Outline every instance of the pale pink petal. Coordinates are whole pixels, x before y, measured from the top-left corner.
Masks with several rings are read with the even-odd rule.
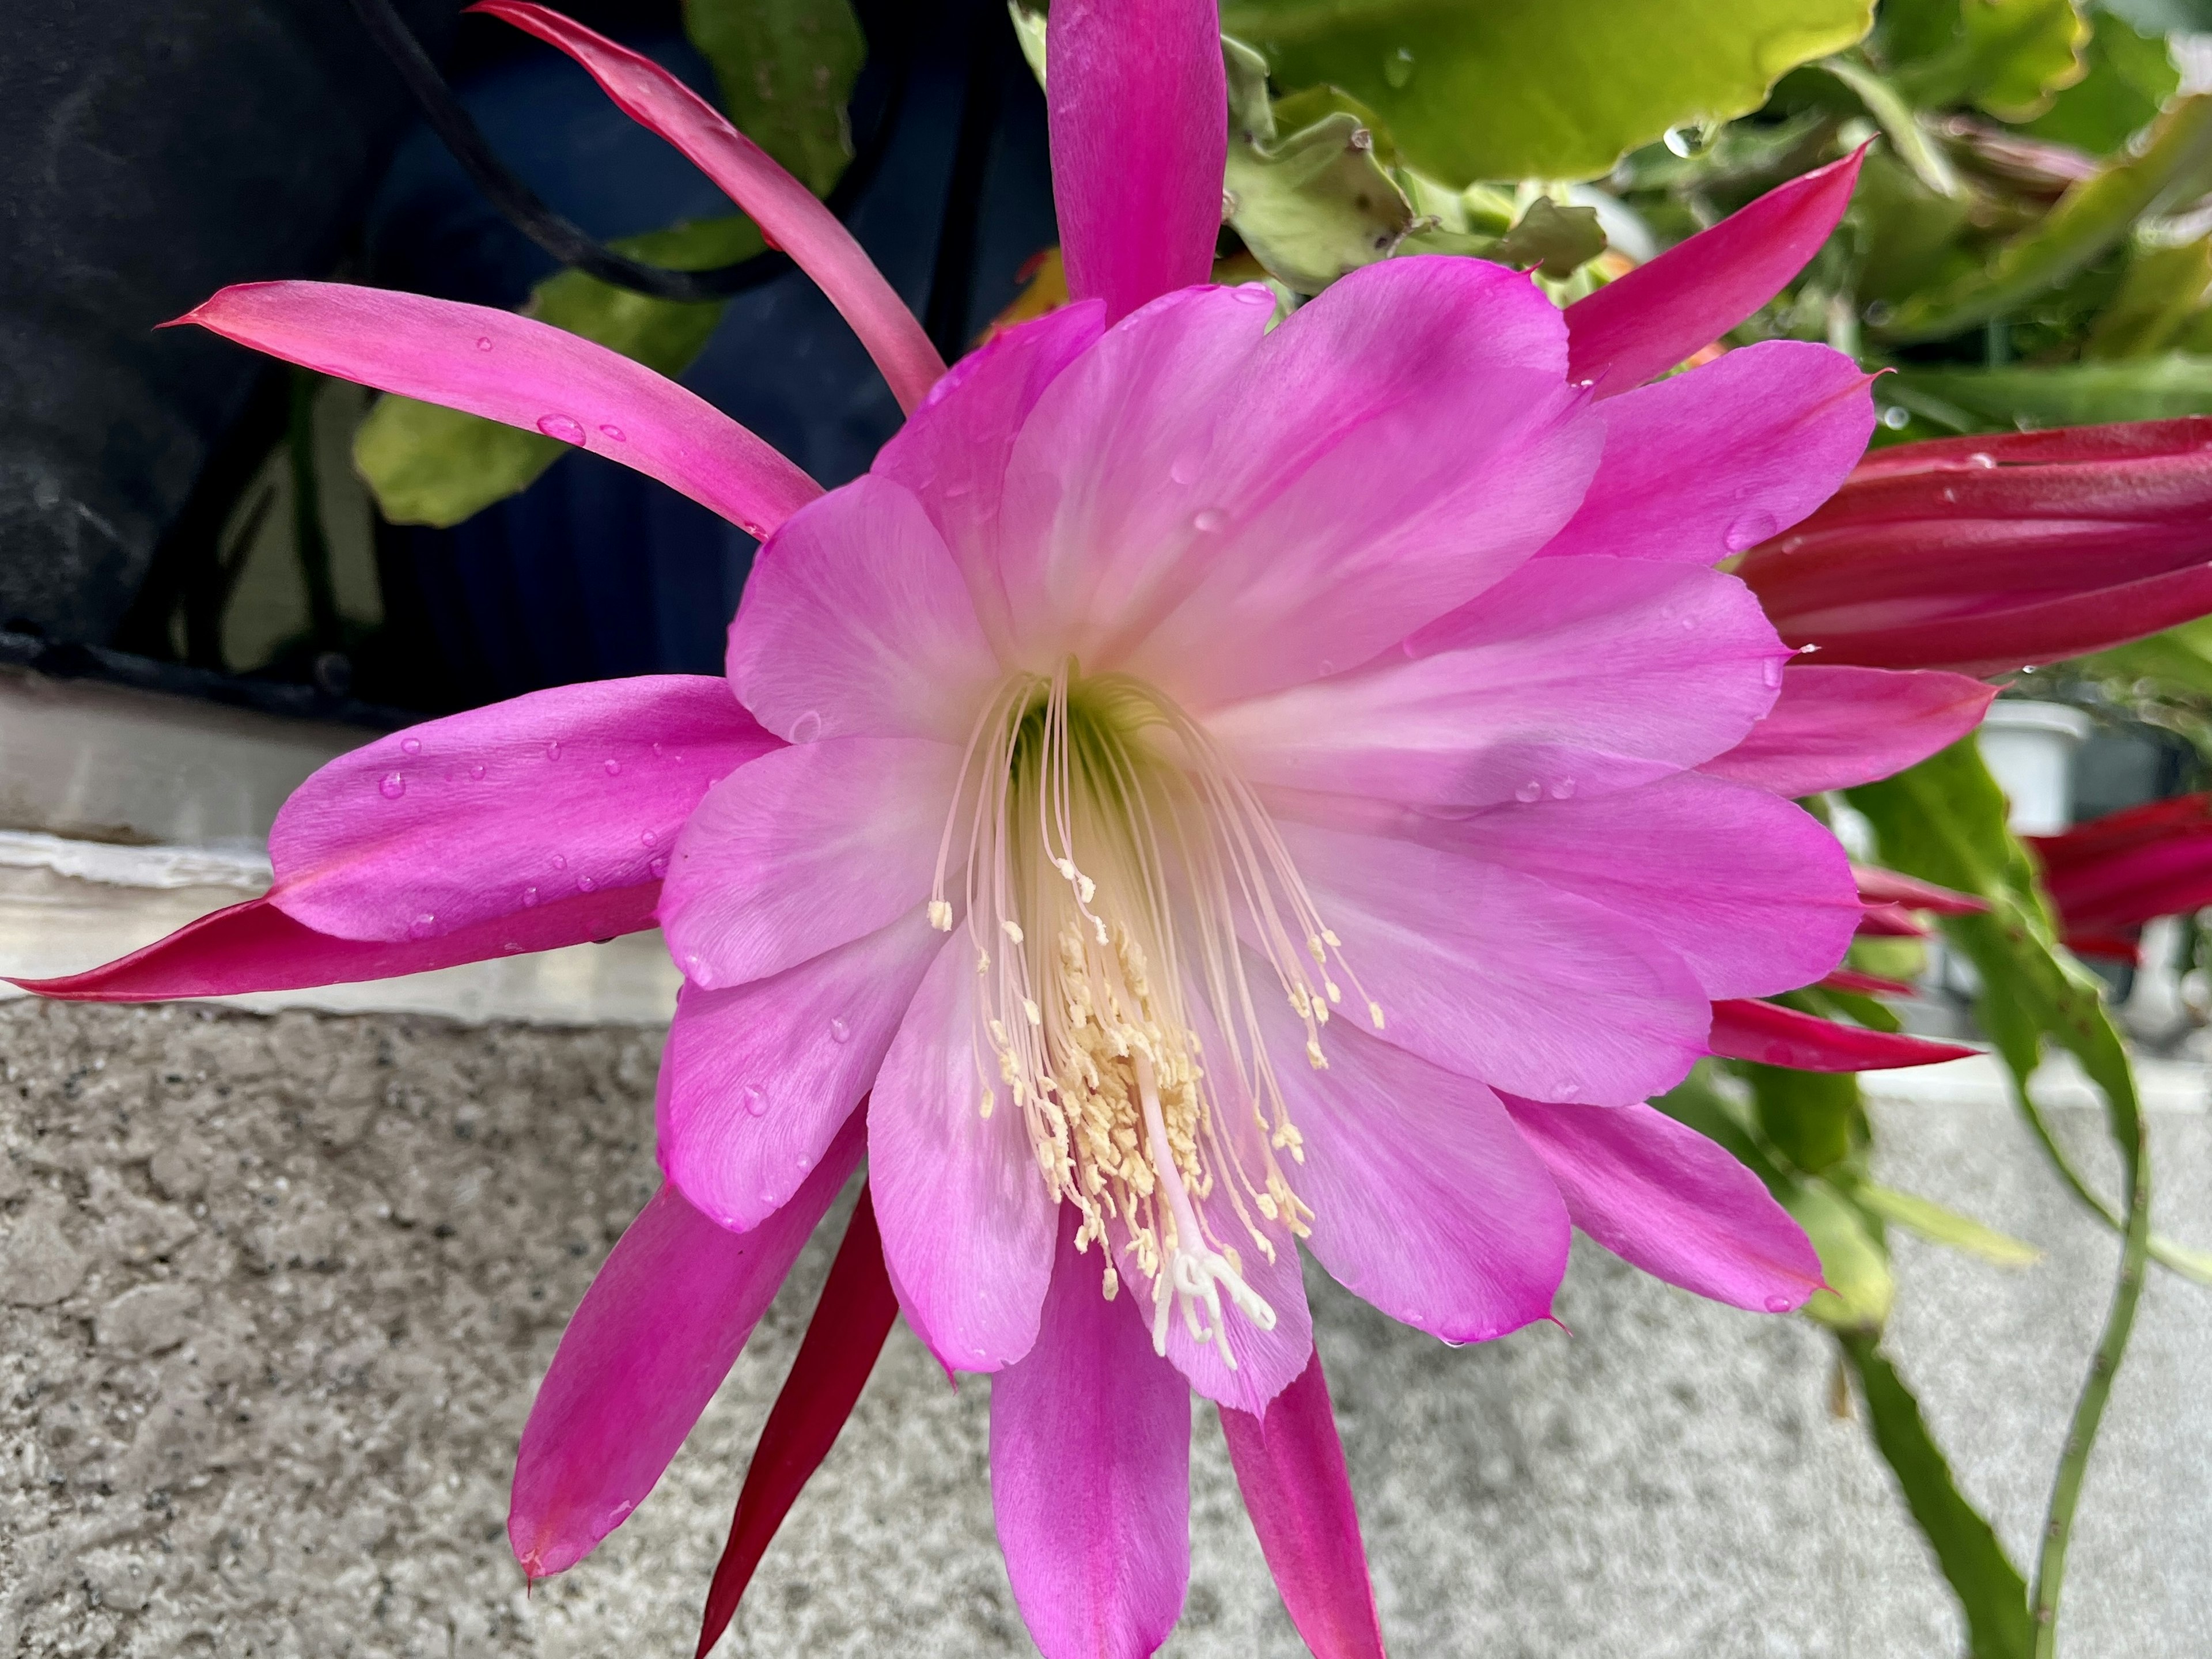
[[[761,728],[718,677],[659,676],[558,686],[386,735],[328,763],[300,787],[278,813],[270,836],[274,904],[313,929],[343,938],[389,940],[432,938],[575,895],[660,881],[684,824],[712,785],[782,745]]]
[[[962,756],[957,747],[923,740],[849,738],[799,744],[778,750],[708,792],[682,830],[663,892],[659,916],[673,956],[689,980],[703,988],[723,988],[775,974],[881,928],[925,905]]]
[[[1668,777],[1737,744],[1773,702],[1787,653],[1749,592],[1732,578],[1692,567],[1626,559],[1534,560],[1475,601],[1364,668],[1213,711],[1206,722],[1247,779],[1256,783],[1437,805],[1476,805],[1609,793]]]
[[[1287,1006],[1277,1013],[1271,1000],[1261,1015],[1273,1027],[1277,1073],[1291,1121],[1304,1139],[1305,1161],[1287,1170],[1293,1188],[1314,1212],[1309,1249],[1342,1285],[1394,1318],[1454,1343],[1490,1340],[1547,1316],[1566,1263],[1571,1231],[1557,1191],[1490,1088],[1358,1030],[1356,1012],[1346,1007],[1320,1035],[1328,1067],[1316,1071],[1302,1057],[1303,1033]]]
[[[1345,959],[1383,1012],[1385,1039],[1450,1071],[1520,1093],[1605,1104],[1626,1104],[1672,1087],[1705,1051],[1711,1007],[1686,965],[1652,932],[1595,903],[1516,872],[1408,842],[1284,822],[1279,830],[1325,924],[1342,939]],[[1350,1026],[1367,1015],[1350,989],[1340,1017]]]
[[[518,0],[482,0],[472,9],[493,15],[555,46],[580,64],[625,112],[683,152],[758,224],[769,244],[787,252],[812,278],[854,330],[904,410],[913,410],[944,370],[943,362],[915,318],[848,232],[815,196],[690,88],[652,60],[623,48],[556,11]]]
[[[1180,1375],[1152,1353],[1143,1323],[1126,1295],[1109,1303],[1101,1292],[1102,1254],[1074,1251],[1073,1210],[1065,1223],[1035,1346],[993,1380],[990,1407],[990,1475],[998,1533],[1017,1605],[1044,1659],[1147,1659],[1166,1638],[1180,1614],[1188,1576],[1190,1395]]]
[[[760,550],[729,635],[728,672],[739,696],[771,731],[795,740],[852,736],[927,738],[964,746],[978,709],[1001,672],[982,634],[961,573],[915,497],[896,482],[867,474],[801,511]]]
[[[1225,1408],[1221,1413],[1224,1434],[1249,1516],[1293,1624],[1316,1659],[1384,1659],[1381,1630],[1352,1493],[1326,1382],[1316,1352],[1302,1374],[1274,1401],[1263,1418]]]
[[[1545,550],[1547,556],[1587,554],[1709,564],[1758,544],[1802,520],[1833,494],[1863,453],[1875,421],[1869,380],[1850,357],[1820,344],[1771,340],[1735,350],[1705,366],[1629,392],[1599,405],[1608,434],[1600,468],[1577,514]]]
[[[1703,763],[1700,771],[1794,798],[1861,784],[1892,775],[1966,735],[1978,725],[1996,689],[1965,676],[1931,670],[1905,671],[1799,663],[1784,669],[1781,690],[1772,708],[1740,745]]]
[[[879,451],[871,471],[904,486],[921,501],[964,574],[988,635],[1006,653],[1014,635],[1000,569],[1001,508],[1010,456],[1024,422],[1048,385],[1099,340],[1103,328],[1103,303],[1079,301],[998,335],[953,366],[905,424]]]
[[[519,1449],[507,1531],[514,1553],[530,1577],[560,1572],[584,1557],[645,1498],[719,1387],[810,1235],[856,1165],[866,1144],[862,1121],[856,1115],[828,1148],[814,1173],[781,1210],[749,1234],[733,1235],[691,1208],[672,1186],[663,1186],[615,1246],[568,1325],[532,1409]]]
[[[659,883],[571,895],[443,934],[393,942],[349,940],[316,932],[260,896],[199,918],[155,943],[100,967],[66,976],[9,981],[28,992],[56,1000],[134,1002],[297,988],[391,978],[465,963],[602,940],[653,927]]]
[[[1226,93],[1218,12],[1215,0],[1064,0],[1049,12],[1048,106],[1054,185],[1070,293],[1077,298],[1102,297],[1114,321],[1167,291],[1208,281],[1223,212]]]
[[[1033,410],[1009,464],[1000,561],[1012,613],[1025,619],[1024,648],[1039,656],[1073,653],[1089,672],[1130,671],[1194,708],[1297,683],[1364,659],[1496,583],[1566,522],[1593,471],[1602,428],[1562,380],[1559,316],[1522,276],[1474,260],[1425,258],[1392,261],[1353,273],[1262,338],[1269,308],[1265,289],[1184,290],[1131,317],[1054,380]]]
[[[655,477],[758,537],[769,535],[793,510],[822,493],[819,485],[766,443],[700,398],[628,357],[551,325],[503,311],[408,294],[342,284],[295,281],[243,284],[225,289],[183,319],[240,343],[326,374],[551,435]]]
[[[1577,1225],[1607,1249],[1650,1273],[1705,1297],[1750,1310],[1779,1312],[1797,1308],[1822,1282],[1820,1261],[1801,1229],[1752,1172],[1723,1148],[1648,1105],[1602,1108],[1545,1104],[1506,1096],[1505,1107],[1549,1170]]]
[[[657,1109],[659,1156],[664,1170],[695,1207],[731,1231],[745,1231],[776,1211],[821,1158],[824,1147],[870,1087],[940,939],[917,910],[891,926],[775,975],[722,991],[683,990],[662,1055]]]
[[[1431,833],[1439,845],[1539,878],[1556,888],[1589,898],[1650,929],[1679,954],[1711,997],[1760,996],[1810,984],[1834,967],[1848,947],[1863,911],[1847,858],[1832,833],[1790,801],[1692,773],[1629,792],[1595,799],[1512,805],[1435,824]]]
[[[995,1076],[978,1071],[975,948],[963,928],[945,940],[914,999],[878,1077],[868,1110],[872,1183],[886,1260],[908,1321],[948,1369],[991,1372],[1020,1359],[1032,1346],[1052,1270],[1058,1206],[1046,1186],[1020,1110]],[[996,1095],[988,1116],[982,1104],[987,1086]]]
[[[1595,381],[1597,397],[1621,393],[1680,363],[1747,319],[1796,275],[1824,243],[1847,207],[1865,149],[1789,181],[1735,213],[1567,307],[1572,379]]]

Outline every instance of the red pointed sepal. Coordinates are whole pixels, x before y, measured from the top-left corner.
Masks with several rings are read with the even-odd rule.
[[[1881,868],[1855,864],[1851,867],[1860,899],[1869,906],[1893,906],[1942,915],[1977,914],[1987,911],[1989,903],[1980,897]]]
[[[1717,1055],[1792,1069],[1835,1073],[1898,1068],[1938,1063],[1974,1055],[1978,1050],[1904,1034],[1887,1033],[1828,1020],[1772,1003],[1751,999],[1715,1001],[1709,1049]]]
[[[703,1659],[726,1628],[759,1563],[791,1506],[828,1453],[849,1415],[878,1358],[898,1310],[886,1270],[869,1192],[865,1186],[787,1382],[769,1413],[740,1492],[730,1534],[710,1583],[696,1655]]]
[[[610,939],[653,927],[660,884],[654,882],[580,894],[427,939],[390,941],[345,939],[319,933],[289,916],[265,896],[214,912],[127,956],[73,975],[12,981],[27,992],[57,1000],[133,1002],[293,989],[394,977],[478,961]]]
[[[1316,1659],[1381,1659],[1385,1653],[1353,1498],[1318,1352],[1261,1418],[1224,1407],[1220,1413],[1228,1447],[1249,1515],[1292,1622]]]

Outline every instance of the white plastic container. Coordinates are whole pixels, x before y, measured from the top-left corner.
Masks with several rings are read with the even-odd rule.
[[[1991,704],[1977,738],[1984,761],[2009,799],[2009,827],[2019,835],[2048,835],[2065,830],[2071,823],[2073,757],[2094,730],[2090,718],[2075,708],[2057,703],[2000,700]]]

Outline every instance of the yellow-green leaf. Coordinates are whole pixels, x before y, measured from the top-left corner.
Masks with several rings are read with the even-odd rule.
[[[2027,120],[2048,108],[2053,94],[2082,79],[2090,27],[2072,0],[1913,0],[1900,9],[1918,14],[1909,27],[1886,24],[1884,36],[1899,84],[1907,95],[1923,106],[1969,103],[2007,120]]]
[[[2069,144],[2100,155],[2115,150],[2150,122],[2178,89],[2180,78],[2166,40],[2157,33],[2139,33],[2120,18],[2101,10],[2094,18],[2094,33],[2086,54],[2087,72],[2081,80],[2057,94],[2050,108],[2024,128],[2037,137]]]
[[[1583,179],[1604,173],[1627,150],[1657,139],[1671,127],[1725,120],[1757,110],[1783,73],[1856,42],[1871,25],[1871,0],[1551,0],[1542,4],[1451,0],[1226,0],[1223,27],[1264,51],[1285,88],[1336,84],[1377,111],[1412,165],[1458,186],[1481,179]]]
[[[1827,1288],[1813,1294],[1803,1311],[1820,1322],[1839,1331],[1874,1333],[1881,1329],[1893,1303],[1895,1288],[1886,1250],[1869,1218],[1827,1183],[1815,1180],[1782,1191],[1776,1194],[1804,1231],[1818,1253]]]
[[[2173,247],[2139,249],[2132,258],[2113,302],[2097,318],[2083,346],[2083,357],[2091,360],[2118,360],[2150,356],[2166,348],[2212,289],[2212,240],[2201,240]]]
[[[2003,1267],[2028,1266],[2039,1260],[2042,1253],[2036,1247],[1918,1196],[1867,1182],[1856,1188],[1855,1196],[1863,1207],[1929,1241],[1958,1249]]]
[[[736,125],[817,195],[827,195],[852,156],[846,108],[866,52],[865,38],[848,0],[684,0],[686,33],[714,69],[726,109]]]

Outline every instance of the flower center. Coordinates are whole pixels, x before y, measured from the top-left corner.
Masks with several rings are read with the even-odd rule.
[[[1263,1039],[1253,977],[1260,960],[1304,1026],[1305,1064],[1324,1067],[1321,1034],[1349,982],[1379,1030],[1383,1013],[1360,989],[1264,808],[1199,725],[1152,687],[1123,675],[1079,678],[1071,661],[1049,676],[1020,673],[1000,684],[977,720],[940,847],[929,919],[949,933],[956,917],[949,882],[965,854],[963,905],[980,981],[975,1038],[980,1114],[993,1115],[1003,1088],[1022,1116],[1048,1191],[1081,1212],[1077,1249],[1104,1244],[1103,1294],[1117,1293],[1116,1250],[1151,1282],[1154,1346],[1161,1352],[1177,1310],[1197,1341],[1225,1334],[1224,1298],[1262,1330],[1274,1325],[1274,1311],[1246,1280],[1240,1248],[1277,1255],[1261,1219],[1303,1237],[1312,1212],[1297,1199],[1279,1153],[1301,1164],[1304,1153]]]

